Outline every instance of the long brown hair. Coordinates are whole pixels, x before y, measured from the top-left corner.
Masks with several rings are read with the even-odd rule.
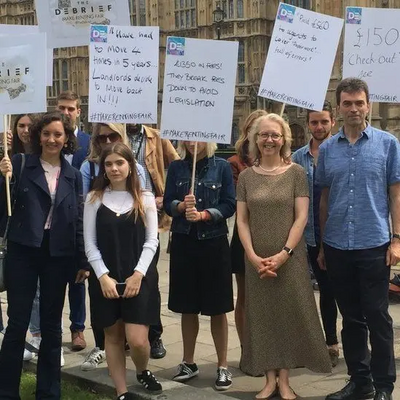
[[[130,173],[126,180],[126,190],[133,196],[133,208],[130,214],[134,213],[135,221],[139,215],[144,223],[145,222],[144,215],[144,207],[141,194],[141,189],[136,167],[136,163],[132,152],[128,146],[119,142],[103,151],[100,158],[99,167],[99,173],[97,178],[95,181],[90,202],[94,202],[98,199],[102,199],[104,192],[110,183],[105,173],[105,160],[109,155],[116,154],[124,158],[128,162],[130,169]]]
[[[252,161],[249,156],[249,133],[252,126],[255,120],[260,117],[269,114],[265,110],[259,109],[249,114],[245,121],[240,134],[239,138],[236,143],[235,146],[236,151],[241,161],[248,165],[252,164]]]

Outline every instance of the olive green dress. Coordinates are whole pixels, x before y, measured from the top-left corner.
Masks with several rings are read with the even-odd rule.
[[[243,371],[252,375],[258,375],[273,369],[291,369],[305,367],[315,372],[327,373],[332,370],[317,310],[309,275],[305,243],[303,238],[294,250],[294,254],[277,272],[277,278],[260,279],[258,273],[245,256],[245,331],[241,367]],[[264,258],[279,253],[284,246],[295,218],[295,197],[309,197],[306,173],[301,166],[294,164],[280,175],[262,175],[249,168],[240,174],[237,187],[237,201],[246,202],[249,212],[249,223],[253,246],[257,255]]]

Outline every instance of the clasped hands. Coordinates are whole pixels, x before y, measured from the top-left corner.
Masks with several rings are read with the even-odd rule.
[[[256,269],[259,275],[260,279],[273,278],[277,278],[277,271],[290,257],[286,251],[282,250],[281,252],[274,255],[266,258],[262,258],[256,255],[250,259],[251,262]]]
[[[194,194],[190,194],[185,196],[184,200],[178,204],[178,211],[181,213],[185,213],[185,217],[188,221],[193,222],[197,222],[201,220],[202,219],[201,214],[202,213],[198,212],[195,206],[196,204],[196,200]]]
[[[134,297],[138,295],[140,291],[141,283],[143,277],[142,273],[138,271],[134,271],[132,275],[125,280],[126,286],[122,298],[130,298]],[[116,299],[120,297],[116,287],[117,281],[109,276],[108,274],[103,274],[99,279],[99,280],[104,297],[108,299]]]

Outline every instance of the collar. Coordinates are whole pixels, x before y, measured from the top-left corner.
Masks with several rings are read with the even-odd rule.
[[[373,127],[367,122],[366,128],[361,132],[361,134],[360,138],[364,136],[368,139],[372,136],[373,132]],[[345,139],[347,140],[347,138],[344,132],[344,127],[342,127],[338,133],[337,136],[338,136],[338,140]]]
[[[74,169],[65,158],[66,157],[61,156],[61,171],[64,176],[69,178],[73,178],[75,176]],[[40,159],[40,155],[36,154],[29,154],[27,155],[26,156],[26,164],[25,164],[27,168],[33,168],[38,167],[43,168]]]
[[[78,133],[78,129],[79,130],[77,126],[76,125],[74,132],[75,137],[77,137]]]

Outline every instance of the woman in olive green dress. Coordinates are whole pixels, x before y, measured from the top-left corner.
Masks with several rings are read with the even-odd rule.
[[[251,155],[256,162],[254,166],[243,171],[239,176],[237,188],[237,220],[240,238],[246,253],[246,265],[245,276],[246,286],[245,313],[246,317],[243,352],[241,363],[242,369],[252,375],[266,374],[266,386],[257,394],[256,399],[268,399],[279,393],[282,399],[292,400],[297,397],[289,385],[289,369],[305,367],[315,372],[327,373],[331,371],[331,367],[309,277],[303,233],[307,221],[309,198],[306,174],[302,167],[290,161],[291,132],[287,123],[279,116],[274,113],[256,119],[249,137]]]

